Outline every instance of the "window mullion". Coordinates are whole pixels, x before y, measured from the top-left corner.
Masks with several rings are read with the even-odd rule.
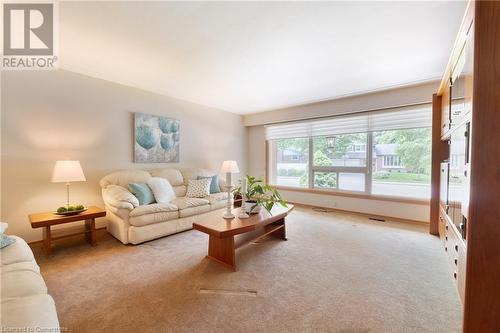
[[[369,132],[367,135],[367,155],[365,181],[365,191],[368,195],[372,193],[372,185],[373,163],[373,132]]]
[[[308,172],[309,177],[308,178],[308,188],[312,189],[313,187],[314,181],[313,176],[314,178],[313,163],[313,153],[314,155],[313,148],[313,138],[311,137],[309,137],[309,151],[308,155],[309,160],[308,161],[309,165]]]

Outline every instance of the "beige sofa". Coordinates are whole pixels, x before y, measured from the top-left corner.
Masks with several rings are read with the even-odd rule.
[[[192,228],[193,222],[201,219],[211,211],[224,208],[227,201],[227,193],[223,192],[212,194],[204,198],[191,198],[185,197],[187,188],[186,186],[189,179],[195,179],[199,176],[212,176],[216,173],[203,169],[155,169],[150,171],[140,170],[125,170],[114,172],[102,178],[100,182],[108,220],[107,229],[112,235],[125,244],[137,244]],[[157,203],[139,206],[138,200],[128,189],[127,184],[132,183],[146,183],[152,177],[161,177],[167,179],[172,186],[177,197],[169,203]],[[222,192],[224,184],[219,176],[219,183]]]
[[[30,248],[24,240],[16,236],[11,236],[16,238],[16,242],[0,250],[0,256],[1,262],[0,271],[1,291],[0,316],[1,320],[0,327],[0,332],[59,332],[59,324],[56,309],[53,298],[47,292],[47,287],[40,273],[40,269],[36,262],[32,252]]]

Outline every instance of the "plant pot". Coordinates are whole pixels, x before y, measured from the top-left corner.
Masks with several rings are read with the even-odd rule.
[[[242,198],[241,194],[236,194],[234,195],[233,206],[236,207],[241,207],[242,205]]]
[[[256,204],[256,201],[248,200],[250,201],[245,201],[245,211],[250,214],[255,214],[260,212],[262,208],[262,205],[260,204]]]

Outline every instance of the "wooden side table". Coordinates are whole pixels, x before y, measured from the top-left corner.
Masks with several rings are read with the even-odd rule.
[[[43,248],[46,255],[50,255],[52,251],[52,241],[77,235],[84,234],[87,242],[93,246],[97,245],[96,239],[95,218],[107,216],[105,210],[95,206],[90,206],[87,211],[75,215],[63,216],[57,215],[52,212],[48,212],[31,214],[29,216],[32,228],[43,228]],[[73,222],[76,221],[85,221],[84,225],[73,228],[68,228],[57,230],[51,230],[51,226],[56,225]]]

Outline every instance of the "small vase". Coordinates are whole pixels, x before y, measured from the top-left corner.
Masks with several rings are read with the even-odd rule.
[[[250,214],[255,214],[260,212],[262,208],[262,205],[260,204],[256,204],[256,202],[254,201],[245,201],[245,211]]]

